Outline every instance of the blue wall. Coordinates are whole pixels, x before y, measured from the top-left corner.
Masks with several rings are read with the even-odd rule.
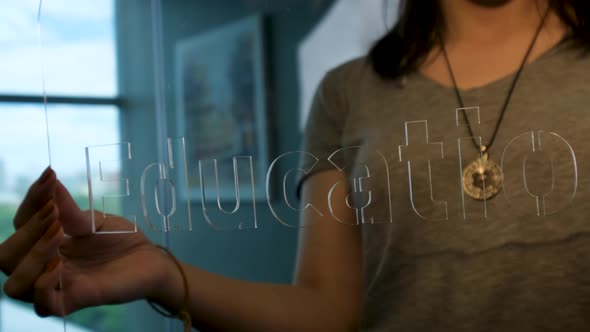
[[[300,142],[298,106],[298,90],[296,53],[298,44],[309,32],[322,16],[331,1],[324,1],[320,7],[309,1],[271,1],[201,0],[197,1],[165,0],[162,9],[162,21],[166,108],[169,134],[175,130],[174,79],[174,48],[178,41],[218,26],[238,20],[251,14],[263,14],[268,75],[268,125],[271,159],[283,152],[297,150]],[[171,248],[180,259],[213,272],[233,277],[258,281],[287,283],[291,281],[296,251],[297,230],[285,227],[273,219],[265,201],[257,205],[259,230],[216,232],[204,222],[199,205],[193,203],[193,232],[169,233]],[[141,174],[143,167],[157,160],[156,145],[164,143],[158,141],[155,107],[154,70],[152,52],[153,43],[151,23],[151,9],[147,1],[137,0],[117,1],[117,26],[120,92],[125,104],[121,117],[123,139],[133,143],[134,155],[133,163],[129,165],[128,174]],[[129,313],[130,329],[141,331],[163,331],[163,323],[158,317],[147,313],[145,303],[137,303]],[[296,223],[297,215],[288,211],[284,203],[275,200],[279,214],[290,214],[290,222]],[[162,233],[148,232],[149,237],[156,241],[162,240]],[[274,182],[275,191],[279,189],[279,181]],[[294,161],[289,165],[282,165],[287,168],[294,166]]]

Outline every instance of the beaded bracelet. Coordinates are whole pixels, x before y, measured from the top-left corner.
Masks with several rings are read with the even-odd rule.
[[[175,314],[171,314],[166,312],[160,308],[154,303],[148,300],[148,304],[157,312],[162,315],[169,318],[177,318],[183,321],[184,327],[184,332],[190,332],[192,328],[192,324],[191,317],[187,310],[189,303],[189,298],[190,294],[188,281],[185,273],[180,263],[172,253],[166,248],[159,245],[155,245],[160,249],[166,253],[173,261],[178,268],[181,274],[184,288],[184,299],[182,308],[179,312]]]

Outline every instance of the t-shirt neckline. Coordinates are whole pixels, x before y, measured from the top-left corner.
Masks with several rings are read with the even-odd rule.
[[[527,70],[543,64],[547,60],[564,48],[564,47],[570,39],[570,35],[568,33],[564,38],[541,54],[532,61],[524,66],[523,73]],[[470,88],[459,88],[460,93],[467,95],[480,92],[480,91],[506,84],[512,80],[516,74],[516,70],[512,72],[482,85]],[[454,87],[445,85],[431,78],[416,70],[413,74],[421,81],[442,90],[454,90]]]

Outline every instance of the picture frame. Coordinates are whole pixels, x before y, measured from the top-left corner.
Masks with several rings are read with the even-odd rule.
[[[179,135],[185,138],[187,159],[190,169],[186,177],[179,174],[178,183],[188,182],[188,190],[179,190],[180,198],[195,200],[209,201],[261,200],[266,197],[266,174],[269,164],[267,116],[267,84],[265,74],[265,57],[263,37],[263,23],[261,15],[253,15],[179,41],[175,47],[176,122]]]

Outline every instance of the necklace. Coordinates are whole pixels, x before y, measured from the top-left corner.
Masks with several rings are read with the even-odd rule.
[[[466,113],[464,103],[459,90],[449,59],[442,37],[439,32],[439,39],[444,59],[448,68],[458,102],[461,108],[462,115],[467,126],[468,131],[474,145],[480,155],[477,159],[471,162],[462,172],[462,184],[464,193],[477,200],[486,200],[492,198],[501,190],[503,179],[502,172],[497,163],[490,159],[488,152],[495,140],[501,123],[503,119],[514,90],[543,26],[549,11],[548,7],[538,27],[523,59],[516,73],[504,102],[502,108],[491,137],[487,144],[478,144]]]

